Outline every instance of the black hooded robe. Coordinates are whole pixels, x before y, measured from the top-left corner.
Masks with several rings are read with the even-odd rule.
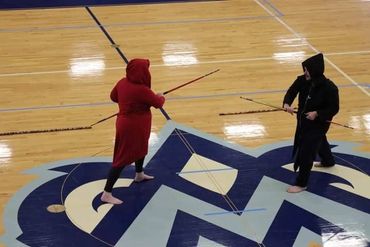
[[[291,105],[298,94],[298,102],[297,123],[294,141],[293,155],[295,159],[294,167],[295,171],[299,168],[299,173],[295,185],[306,188],[313,163],[317,153],[321,158],[323,163],[330,165],[334,165],[334,161],[329,144],[326,138],[326,134],[330,126],[330,122],[339,110],[339,98],[338,89],[335,84],[324,76],[324,59],[321,53],[305,60],[302,64],[303,69],[307,68],[311,76],[311,80],[306,80],[305,75],[298,76],[286,93],[283,103]],[[316,111],[318,114],[317,118],[313,121],[306,118],[306,112]]]

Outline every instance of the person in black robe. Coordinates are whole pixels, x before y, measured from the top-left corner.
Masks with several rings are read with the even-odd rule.
[[[334,166],[335,162],[332,154],[331,149],[326,137],[326,134],[329,129],[331,120],[339,112],[339,96],[337,86],[329,79],[324,76],[324,57],[322,52],[309,58],[302,63],[304,74],[297,77],[297,78],[289,88],[284,96],[283,107],[286,111],[292,114],[294,113],[294,109],[291,105],[298,94],[298,100],[297,123],[294,141],[293,156],[295,158],[294,165],[295,173],[298,169],[298,175],[294,185],[289,187],[287,192],[292,193],[296,193],[306,190],[312,166],[317,154],[318,154],[322,161],[317,166],[328,167]]]

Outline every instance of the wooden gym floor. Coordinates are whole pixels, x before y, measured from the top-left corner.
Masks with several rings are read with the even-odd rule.
[[[0,1],[0,120],[0,245],[5,246],[291,246],[370,246],[370,178],[370,90],[370,1],[315,1],[247,0],[166,2],[63,7],[63,1],[57,7],[47,6],[32,6],[22,5],[22,9],[12,9],[9,3]],[[340,111],[333,121],[355,129],[332,125],[328,135],[338,165],[328,170],[314,169],[308,190],[298,195],[288,195],[284,189],[294,181],[290,153],[295,127],[295,117],[267,106],[241,99],[245,97],[280,108],[285,91],[302,71],[301,61],[319,52],[324,52],[327,77],[334,81],[340,90]],[[94,123],[115,113],[118,107],[109,100],[110,90],[125,73],[126,61],[137,57],[150,59],[153,91],[163,92],[219,69],[220,70],[187,86],[167,94],[163,112],[152,108],[153,118],[150,152],[146,159],[148,173],[155,174],[156,180],[138,185],[132,183],[133,167],[125,169],[114,193],[125,201],[122,206],[101,205],[98,200],[112,156],[115,130],[114,117],[90,127]]]

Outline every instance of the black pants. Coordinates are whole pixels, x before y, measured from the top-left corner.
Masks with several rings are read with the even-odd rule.
[[[331,151],[330,145],[327,140],[326,136],[325,135],[322,139],[320,146],[319,145],[318,156],[320,157],[321,161],[321,163],[325,166],[333,166],[335,163],[334,158]]]
[[[325,135],[323,136],[307,135],[302,140],[298,148],[296,161],[295,162],[299,167],[298,175],[296,179],[295,185],[302,187],[306,187],[307,186],[313,164],[317,154],[318,154],[321,159],[322,163],[329,166],[334,165],[334,159],[331,151],[330,146]]]
[[[110,172],[109,170],[107,181],[105,186],[104,191],[108,192],[112,192],[113,188],[114,185],[120,176],[121,173],[124,167],[124,166],[120,167],[111,167]],[[143,171],[143,165],[145,157],[141,159],[140,159],[135,162],[135,170],[138,174],[139,173]]]

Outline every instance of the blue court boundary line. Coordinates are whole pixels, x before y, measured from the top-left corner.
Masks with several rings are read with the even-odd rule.
[[[0,6],[0,11],[7,11],[26,10],[30,10],[41,9],[39,10],[48,9],[53,9],[72,8],[76,8],[83,7],[88,5],[94,7],[107,7],[112,6],[112,7],[116,6],[135,5],[159,4],[183,3],[194,2],[211,2],[226,1],[224,0],[160,0],[138,1],[140,0],[132,1],[132,0],[128,2],[123,0],[118,2],[114,0],[105,0],[105,3],[90,3],[95,1],[81,0],[76,0],[72,2],[79,2],[74,4],[53,4],[55,5],[49,4],[43,4],[43,5],[39,3],[32,6],[19,6],[6,7],[4,5]],[[51,1],[45,1],[46,2],[53,2]],[[18,1],[13,1],[16,2]]]
[[[213,98],[222,97],[236,96],[245,95],[258,95],[274,93],[282,93],[286,92],[286,89],[279,89],[275,90],[265,90],[250,92],[240,92],[220,94],[201,95],[193,96],[186,96],[170,97],[166,98],[166,101],[186,100],[199,99]],[[95,103],[91,103],[71,104],[61,105],[39,106],[30,107],[10,108],[0,108],[0,112],[7,112],[28,111],[39,110],[52,109],[67,108],[90,107],[110,105],[116,104],[112,102],[97,102]],[[339,85],[338,88],[345,88],[356,87],[352,84],[347,84],[345,85]],[[370,84],[366,83],[359,83],[362,87],[370,88]]]
[[[85,8],[90,15],[99,27],[101,30],[105,35],[110,42],[112,47],[114,47],[118,53],[125,62],[127,64],[128,64],[128,60],[123,53],[119,48],[107,31],[105,29],[97,18],[94,14],[87,5]]]
[[[113,39],[105,29],[93,12],[92,12],[88,6],[85,7],[86,10],[90,15],[99,27],[106,37],[110,42],[112,46],[112,48],[113,46],[127,65],[129,62],[129,61],[125,56],[118,46],[116,44]],[[166,119],[167,120],[171,120],[170,116],[167,113],[163,108],[160,108],[160,110],[162,114]]]
[[[261,211],[265,211],[268,209],[264,208],[255,208],[253,209],[248,209],[242,210],[230,211],[214,212],[207,213],[203,214],[209,216],[217,215],[221,215],[233,213],[235,214],[239,214],[245,212],[250,212]]]
[[[211,172],[226,171],[237,170],[233,168],[218,168],[220,169],[216,169],[200,170],[187,171],[181,172],[176,172],[177,175],[185,174],[202,173]]]
[[[266,4],[264,5],[268,5],[269,8],[273,10],[273,12],[277,13],[277,16],[281,17],[285,15],[275,6],[269,1],[267,0],[261,0]]]

